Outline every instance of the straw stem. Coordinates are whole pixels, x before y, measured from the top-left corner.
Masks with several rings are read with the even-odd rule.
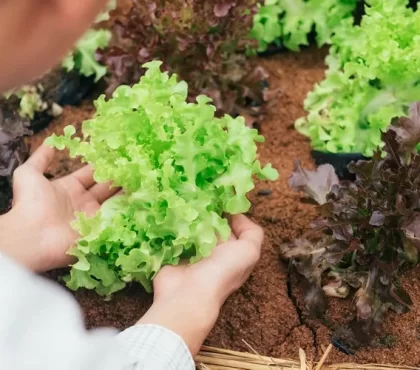
[[[299,351],[299,361],[287,359],[276,359],[258,354],[248,343],[247,345],[254,354],[248,353],[243,353],[224,349],[209,347],[203,347],[202,350],[196,358],[197,369],[204,370],[313,370],[312,364],[307,361],[307,357],[305,353],[301,348]],[[324,364],[332,350],[331,344],[326,350],[322,357],[320,362],[316,366],[314,370],[420,370],[420,367],[413,367],[397,365],[361,364],[348,363],[328,365]]]

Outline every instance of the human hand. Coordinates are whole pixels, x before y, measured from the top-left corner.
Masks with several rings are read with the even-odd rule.
[[[65,253],[77,238],[77,234],[70,226],[76,212],[84,212],[89,215],[95,214],[103,202],[113,196],[118,190],[108,184],[98,184],[94,181],[92,168],[87,166],[61,179],[50,181],[43,175],[54,158],[55,150],[43,145],[24,164],[15,171],[13,179],[13,190],[14,194],[12,210],[7,214],[0,217],[0,250],[16,261],[37,272],[42,272],[52,269],[66,266],[73,260]]]
[[[211,257],[192,265],[167,266],[162,269],[154,280],[154,302],[151,308],[139,322],[139,324],[156,324],[168,328],[183,338],[193,355],[197,354],[202,344],[216,322],[221,307],[227,298],[235,291],[241,287],[248,278],[259,259],[264,235],[263,230],[243,215],[232,216],[231,224],[232,234],[229,240],[217,246]]]

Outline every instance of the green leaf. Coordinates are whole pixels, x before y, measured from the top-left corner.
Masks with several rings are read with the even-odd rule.
[[[192,263],[211,255],[218,239],[227,240],[231,232],[227,220],[222,217],[224,213],[241,213],[249,210],[250,203],[246,197],[248,192],[254,188],[253,175],[266,180],[276,180],[279,173],[269,165],[263,169],[256,159],[257,149],[256,143],[264,140],[257,132],[246,127],[243,118],[215,118],[215,108],[208,97],[199,96],[196,103],[187,103],[188,87],[185,82],[179,82],[176,77],[160,70],[161,62],[152,62],[145,65],[147,72],[134,87],[120,86],[109,101],[101,96],[95,103],[97,111],[94,117],[83,124],[83,139],[74,136],[76,130],[72,126],[64,128],[64,137],[50,137],[47,143],[60,149],[69,148],[71,156],[79,156],[95,169],[95,180],[99,182],[111,181],[113,185],[122,188],[123,193],[105,202],[98,213],[92,217],[77,213],[73,227],[81,235],[76,246],[70,253],[78,258],[67,281],[71,289],[85,288],[94,289],[101,295],[109,295],[131,282],[139,282],[150,292],[153,279],[164,265],[177,265],[181,259],[189,259]]]
[[[95,21],[95,23],[97,23],[109,20],[110,18],[110,17],[109,13],[113,10],[117,8],[117,0],[108,0],[108,2],[105,9],[98,15]]]
[[[44,102],[40,93],[36,87],[30,85],[26,85],[15,91],[13,93],[20,98],[19,109],[19,115],[23,118],[27,118],[31,120],[35,118],[36,113],[45,111],[48,106],[46,102]]]
[[[329,67],[325,80],[315,86],[305,99],[305,109],[309,114],[296,122],[296,129],[311,139],[312,145],[317,150],[337,153],[344,152],[358,152],[370,157],[380,147],[384,145],[381,139],[381,132],[386,131],[392,118],[407,115],[411,103],[420,100],[420,77],[418,71],[420,67],[420,11],[409,8],[407,0],[377,1],[371,0],[360,26],[354,26],[351,18],[343,21],[333,37],[330,53],[326,60]]]
[[[81,74],[87,77],[95,76],[95,82],[98,81],[107,74],[107,68],[96,61],[96,51],[101,48],[105,48],[109,43],[111,39],[111,35],[110,31],[102,29],[98,30],[90,29],[85,34],[77,43],[75,49],[72,54],[67,56],[62,63],[62,66],[68,71],[75,69],[79,70]]]
[[[319,47],[331,43],[332,36],[340,29],[344,19],[348,19],[352,20],[352,14],[356,7],[357,0],[266,0],[264,4],[259,6],[259,11],[254,17],[254,24],[251,33],[251,37],[259,41],[259,52],[265,51],[270,44],[275,43],[281,43],[291,50],[298,51],[300,47],[309,43],[308,36],[314,28],[316,32],[316,40]]]

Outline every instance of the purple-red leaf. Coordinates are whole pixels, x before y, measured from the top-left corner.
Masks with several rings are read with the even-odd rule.
[[[351,173],[355,174],[358,179],[368,180],[373,182],[380,179],[380,174],[381,166],[383,162],[382,157],[380,152],[376,152],[373,156],[371,160],[364,160],[356,162],[353,162],[349,164],[348,168]]]
[[[404,306],[405,306],[409,307],[413,305],[413,303],[408,293],[401,287],[394,284],[390,287],[390,294],[392,298],[393,298],[399,303]]]
[[[403,163],[405,163],[410,160],[411,155],[414,154],[416,146],[420,141],[420,116],[419,118],[420,103],[414,103],[410,109],[410,118],[402,117],[394,120],[387,133],[383,134],[386,144],[389,154],[393,156],[398,156]]]
[[[353,236],[353,231],[351,225],[338,224],[340,225],[331,226],[332,231],[334,236],[337,240],[342,241],[350,242]]]
[[[363,288],[361,288],[356,292],[356,296],[357,300],[356,303],[357,315],[359,320],[366,320],[370,318],[372,314],[372,303],[373,305],[372,299],[366,292]]]
[[[318,317],[324,314],[326,310],[327,306],[325,296],[322,288],[317,285],[313,285],[308,291],[305,296],[305,307],[310,317]]]
[[[339,296],[345,293],[345,289],[339,290],[344,283],[358,290],[355,296],[357,318],[353,321],[358,323],[351,329],[356,330],[366,338],[371,338],[378,330],[386,312],[390,309],[398,313],[406,312],[412,304],[409,294],[399,286],[396,277],[402,266],[408,267],[419,262],[420,242],[420,157],[415,150],[420,142],[420,104],[414,104],[410,110],[410,118],[397,118],[393,120],[389,129],[383,136],[385,144],[384,152],[378,151],[371,159],[350,164],[349,170],[356,175],[356,182],[341,182],[339,186],[332,186],[330,194],[326,196],[320,189],[327,189],[328,172],[322,176],[322,167],[315,171],[303,171],[298,161],[289,184],[295,189],[302,190],[325,203],[318,207],[320,216],[312,224],[312,234],[322,240],[315,245],[303,240],[298,241],[300,246],[313,246],[307,250],[301,249],[301,253],[290,253],[286,254],[298,268],[298,272],[303,275],[313,286],[323,281],[325,273],[334,274],[335,282],[324,287],[324,292],[331,296]],[[316,301],[316,290],[311,290],[311,301]],[[314,257],[316,249],[316,258],[308,258],[308,251]]]
[[[221,17],[225,17],[229,12],[231,8],[235,5],[235,2],[224,2],[226,3],[216,4],[214,7],[214,12],[215,16],[221,18]]]
[[[234,116],[243,115],[250,126],[263,117],[263,104],[271,97],[264,83],[266,78],[252,71],[258,70],[251,59],[246,57],[245,51],[254,47],[257,42],[249,37],[257,7],[258,0],[222,0],[212,1],[198,0],[144,1],[136,0],[118,2],[118,7],[112,14],[107,26],[113,31],[113,38],[110,49],[99,51],[100,61],[107,66],[109,72],[106,80],[108,84],[107,95],[111,95],[115,88],[122,84],[131,85],[137,83],[145,71],[140,65],[155,59],[161,60],[165,70],[178,75],[179,79],[187,81],[189,88],[189,100],[194,102],[198,95],[207,94],[214,98],[218,116],[229,114]]]
[[[379,227],[383,225],[385,220],[385,217],[381,211],[377,210],[372,213],[369,223],[373,226]]]
[[[420,213],[418,212],[414,212],[405,222],[402,226],[402,230],[407,238],[416,248],[420,250]]]
[[[12,178],[14,170],[26,160],[28,155],[28,150],[23,138],[31,133],[28,128],[30,122],[21,118],[18,113],[16,107],[6,101],[2,101],[2,108],[0,111],[0,215],[7,212],[10,209],[12,201]]]
[[[327,164],[319,166],[316,171],[310,171],[302,168],[300,161],[296,160],[294,164],[294,170],[292,175],[289,180],[289,186],[295,190],[304,192],[307,196],[311,198],[321,205],[326,203],[328,194],[330,193],[333,186],[338,184],[339,180],[332,165]]]

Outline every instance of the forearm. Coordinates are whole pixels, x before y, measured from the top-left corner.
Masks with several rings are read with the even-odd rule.
[[[186,346],[180,337],[164,328],[150,325],[132,327],[116,336],[113,330],[104,330],[88,332],[84,329],[81,313],[72,297],[55,284],[31,274],[12,263],[6,258],[0,256],[0,300],[3,308],[0,312],[0,369],[8,369],[21,370],[30,368],[43,369],[82,370],[144,370],[148,369],[175,370],[194,370],[194,362]],[[16,340],[6,340],[12,337]]]
[[[177,296],[167,300],[159,300],[155,301],[151,308],[140,320],[137,324],[152,324],[161,326],[168,329],[182,338],[193,356],[198,353],[203,343],[215,324],[220,310],[220,305],[215,301],[208,301],[198,294],[190,293],[186,291]]]

